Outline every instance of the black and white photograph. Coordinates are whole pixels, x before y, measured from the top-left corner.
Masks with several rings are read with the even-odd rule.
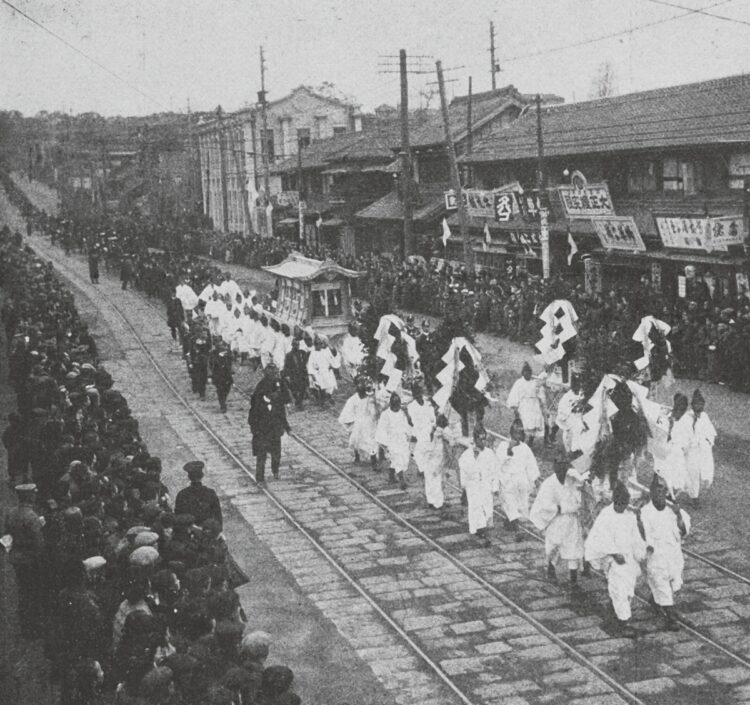
[[[750,705],[750,510],[750,275],[750,2],[744,0],[479,0],[0,0],[0,705]]]

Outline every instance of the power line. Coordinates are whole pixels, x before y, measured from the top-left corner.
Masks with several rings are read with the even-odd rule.
[[[701,14],[713,8],[733,2],[735,0],[721,0],[701,8],[689,9],[685,12],[665,18],[646,23],[622,30],[591,38],[577,42],[519,55],[507,58],[504,58],[504,63],[513,62],[560,52],[566,50],[588,45],[609,39],[634,33],[634,32],[680,19],[693,14]]]
[[[742,25],[750,26],[750,22],[743,20],[721,15],[706,11],[706,9],[699,9],[694,11],[694,12],[711,18],[718,19]],[[648,2],[673,8],[687,10],[692,10],[689,7],[664,0],[647,0]]]
[[[0,0],[4,4],[33,24],[62,43],[67,47],[92,63],[105,72],[118,80],[132,90],[163,108],[166,107],[160,100],[146,93],[137,86],[126,79],[99,61],[71,43],[39,21],[35,19],[23,11],[7,0]]]

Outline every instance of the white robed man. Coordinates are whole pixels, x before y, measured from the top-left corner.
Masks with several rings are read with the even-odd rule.
[[[687,454],[692,435],[690,425],[683,423],[679,423],[687,411],[689,404],[688,397],[679,392],[674,395],[672,409],[668,419],[668,426],[666,442],[662,454],[654,454],[654,470],[665,482],[669,494],[674,500],[679,493],[687,490],[689,485],[687,466]]]
[[[243,295],[238,283],[231,278],[231,273],[227,271],[224,274],[224,278],[218,286],[219,291],[223,297],[229,296],[232,301],[235,302],[237,294]]]
[[[696,389],[692,396],[691,407],[674,425],[672,432],[686,433],[688,441],[686,455],[687,479],[687,493],[694,502],[698,500],[701,490],[707,489],[712,485],[714,477],[714,467],[713,448],[717,433],[710,419],[705,411],[705,400],[700,390]]]
[[[381,412],[378,422],[375,440],[386,449],[389,463],[389,482],[394,483],[398,480],[401,489],[405,490],[407,486],[405,475],[409,463],[410,455],[409,445],[413,432],[411,423],[407,414],[402,407],[400,396],[393,392],[390,397],[389,407]]]
[[[316,335],[314,342],[314,348],[310,353],[307,364],[307,368],[310,379],[310,388],[314,395],[317,395],[318,400],[322,405],[328,402],[337,388],[336,378],[333,370],[331,356],[321,336]]]
[[[497,484],[497,458],[492,449],[487,446],[487,432],[482,426],[478,425],[474,427],[473,438],[473,445],[463,452],[459,459],[459,472],[462,488],[466,491],[469,533],[477,537],[484,546],[490,546],[491,542],[488,531],[493,524],[494,503],[493,498],[493,489]]]
[[[263,312],[259,319],[260,323],[259,334],[259,353],[261,366],[264,368],[273,362],[273,349],[275,342],[274,330],[270,327],[268,318]]]
[[[525,442],[525,433],[522,423],[517,419],[512,422],[509,432],[510,440],[500,442],[495,450],[497,461],[497,490],[499,490],[501,507],[506,515],[508,529],[516,532],[516,540],[521,541],[525,537],[519,531],[519,518],[529,519],[530,496],[540,475],[538,465],[532,450]]]
[[[682,577],[684,564],[682,541],[690,530],[690,517],[676,502],[667,507],[667,485],[659,475],[654,475],[650,489],[650,502],[641,509],[640,516],[645,536],[647,557],[646,566],[647,581],[657,608],[663,615],[665,628],[671,631],[677,631],[679,627],[674,607],[674,595],[683,585]]]
[[[369,378],[360,375],[356,380],[356,391],[346,402],[338,418],[338,422],[350,430],[348,446],[353,451],[355,463],[359,463],[362,456],[369,457],[373,470],[377,470],[377,457],[378,445],[375,439],[377,431],[379,412]]]
[[[407,411],[413,425],[413,434],[416,440],[413,450],[413,455],[417,468],[418,474],[423,475],[429,460],[429,455],[433,431],[436,425],[436,416],[433,404],[424,398],[424,390],[420,381],[415,381],[412,386],[412,392],[413,400],[407,405]]]
[[[507,405],[515,415],[522,422],[528,445],[532,447],[535,436],[544,434],[545,423],[543,402],[544,398],[544,392],[538,380],[533,378],[531,368],[528,362],[525,362],[522,368],[521,377],[513,384],[507,399]]]
[[[578,471],[570,467],[567,457],[558,457],[554,463],[554,473],[543,481],[535,498],[530,513],[531,522],[545,535],[545,556],[547,567],[547,577],[553,581],[557,582],[556,563],[561,562],[568,568],[571,589],[577,589],[578,570],[583,561],[584,553],[583,529],[580,514],[582,502],[581,488],[584,478]]]
[[[555,423],[561,433],[561,440],[566,453],[578,449],[578,436],[583,428],[583,421],[581,409],[583,399],[580,376],[572,373],[570,380],[570,388],[562,397],[559,402]]]
[[[446,505],[444,493],[444,481],[446,469],[448,447],[454,445],[460,436],[460,432],[454,432],[449,426],[447,417],[442,414],[438,414],[427,445],[423,446],[421,457],[423,464],[423,472],[426,503],[430,508],[439,509]]]
[[[209,331],[212,337],[220,335],[220,326],[223,313],[226,309],[225,305],[220,296],[218,289],[214,289],[211,297],[206,304],[204,312],[208,322]]]
[[[199,302],[198,297],[192,287],[187,282],[185,278],[181,277],[176,288],[175,297],[179,299],[186,314],[193,311]]]
[[[638,634],[629,622],[632,615],[631,605],[637,579],[641,572],[640,563],[646,557],[646,546],[639,529],[637,514],[628,507],[630,496],[626,486],[619,480],[613,489],[613,502],[602,509],[593,524],[584,545],[584,556],[587,561],[604,572],[607,578],[608,592],[617,621],[617,628],[619,635],[628,638],[635,638]]]
[[[359,368],[364,361],[365,353],[364,346],[358,334],[358,327],[354,322],[350,322],[347,331],[342,340],[340,346],[340,352],[344,370],[352,380],[356,378]]]
[[[214,283],[209,281],[198,296],[199,300],[204,301],[206,304],[213,299],[214,292],[215,293],[219,294],[219,282]]]

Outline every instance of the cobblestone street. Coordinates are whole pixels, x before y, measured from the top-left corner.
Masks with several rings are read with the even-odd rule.
[[[62,259],[60,253],[35,238],[34,247],[60,264],[61,271],[90,296],[96,291],[96,305],[127,355],[113,372],[117,380],[128,374],[139,383],[133,391],[133,408],[146,419],[158,406],[188,450],[209,464],[211,480],[245,521],[232,528],[229,545],[239,556],[249,533],[257,536],[297,585],[397,702],[448,702],[465,698],[470,702],[655,702],[742,702],[748,693],[750,644],[746,624],[748,586],[703,564],[689,562],[680,607],[697,630],[738,654],[734,657],[687,630],[672,634],[654,631],[653,616],[646,606],[637,607],[636,619],[644,634],[637,642],[610,638],[605,622],[606,590],[598,577],[585,584],[586,600],[573,600],[564,589],[542,580],[542,548],[533,537],[518,543],[501,530],[492,549],[479,549],[472,544],[454,491],[451,508],[441,516],[426,511],[415,477],[407,494],[384,485],[382,477],[351,465],[343,433],[331,412],[309,410],[289,416],[292,427],[305,443],[286,438],[281,481],[271,483],[269,495],[258,493],[250,480],[227,455],[228,451],[250,466],[249,438],[243,421],[248,402],[233,392],[226,417],[218,413],[216,402],[188,402],[197,415],[186,409],[157,373],[113,303],[129,319],[177,392],[188,387],[185,371],[158,310],[137,293],[120,291],[117,283],[106,279],[95,289],[85,279],[85,263],[78,258]],[[741,547],[712,543],[705,538],[690,545],[704,551],[741,553]],[[219,448],[205,425],[225,443]],[[238,374],[240,388],[251,382]],[[317,554],[305,534],[317,544]]]

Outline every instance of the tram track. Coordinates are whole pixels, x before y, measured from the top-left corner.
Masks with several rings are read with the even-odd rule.
[[[370,482],[361,482],[358,477],[367,473],[349,472],[337,461],[318,450],[312,442],[298,433],[292,433],[292,439],[317,457],[339,476],[351,484],[394,519],[431,547],[489,593],[593,674],[627,702],[667,702],[662,700],[641,699],[634,690],[610,675],[591,658],[556,633],[515,600],[502,591],[486,577],[440,543],[389,503],[378,496],[378,491],[372,489]],[[346,579],[438,676],[462,702],[474,702],[447,675],[442,667],[433,660],[399,625],[378,602],[304,526],[298,522],[293,513],[271,491],[264,489],[269,499],[310,542]],[[215,442],[222,447],[240,470],[254,483],[254,476],[231,444],[222,438],[182,394],[143,341],[137,329],[114,302],[107,300],[109,304],[133,335],[157,372],[183,406],[192,413]],[[748,661],[697,631],[692,630],[691,635],[743,667],[750,668]],[[163,319],[163,315],[158,307],[141,295],[139,298]],[[527,529],[527,533],[538,542],[539,536]],[[246,392],[237,388],[238,393],[246,397]],[[72,270],[73,277],[82,279]],[[526,580],[534,580],[533,576],[526,576]],[[683,698],[679,702],[689,702]]]

